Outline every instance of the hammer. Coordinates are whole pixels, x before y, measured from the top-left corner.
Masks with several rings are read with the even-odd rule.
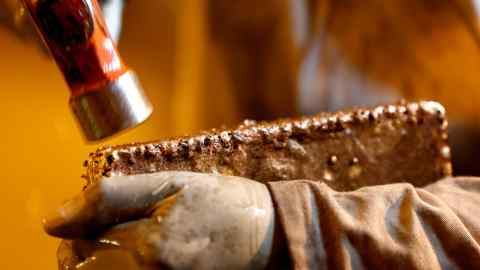
[[[134,72],[127,67],[120,56],[107,28],[97,0],[22,0],[25,6],[29,12],[40,34],[62,73],[71,92],[70,106],[87,140],[94,141],[106,138],[126,129],[131,128],[143,122],[151,115],[153,108],[142,88]]]

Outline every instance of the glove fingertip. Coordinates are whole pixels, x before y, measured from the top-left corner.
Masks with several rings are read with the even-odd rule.
[[[68,238],[78,236],[82,230],[79,230],[83,223],[86,223],[81,221],[86,217],[85,214],[86,207],[84,199],[81,196],[76,198],[65,203],[65,204],[46,216],[42,221],[43,227],[46,232],[47,233],[52,236],[64,238]]]

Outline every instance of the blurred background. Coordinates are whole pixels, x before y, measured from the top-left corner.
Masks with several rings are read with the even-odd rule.
[[[136,71],[156,110],[148,122],[137,128],[97,144],[89,144],[85,142],[68,107],[69,92],[60,72],[42,45],[21,8],[15,0],[0,0],[0,110],[2,125],[0,135],[0,166],[3,183],[0,208],[3,217],[0,226],[0,269],[55,269],[57,240],[46,236],[41,229],[41,216],[79,191],[84,186],[82,162],[100,145],[152,140],[189,133],[220,126],[234,126],[246,118],[259,120],[329,111],[348,107],[397,101],[401,98],[438,100],[446,106],[450,120],[455,173],[479,175],[477,151],[480,147],[480,36],[477,14],[477,2],[466,0],[294,0],[230,1],[224,0],[126,1],[124,11],[120,0],[103,1],[117,9],[107,17],[113,20],[113,34],[119,34],[119,49],[126,63]]]

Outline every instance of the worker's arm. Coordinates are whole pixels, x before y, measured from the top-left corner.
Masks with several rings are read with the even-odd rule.
[[[277,207],[277,215],[285,231],[290,255],[296,269],[480,269],[480,217],[478,209],[480,205],[480,178],[448,178],[425,188],[415,188],[409,184],[395,184],[380,186],[367,187],[351,192],[336,192],[324,184],[308,181],[298,181],[270,183],[270,188]]]
[[[102,250],[127,250],[138,264],[137,269],[160,269],[164,265],[171,269],[264,269],[268,263],[282,262],[281,266],[297,269],[366,269],[480,269],[480,219],[477,208],[480,204],[480,180],[475,178],[448,178],[426,188],[415,188],[409,184],[397,184],[367,187],[351,192],[337,192],[318,182],[306,181],[273,182],[269,184],[270,194],[264,185],[246,179],[200,174],[170,172],[151,175],[112,178],[98,183],[59,210],[54,217],[47,220],[46,227],[50,234],[65,238],[84,238],[65,242],[59,253],[59,258],[62,269],[69,269],[81,263],[100,263]],[[288,252],[282,253],[282,246],[288,247]],[[113,260],[117,262],[126,257],[120,256]],[[92,256],[98,260],[89,261]],[[278,265],[271,269],[280,269]]]

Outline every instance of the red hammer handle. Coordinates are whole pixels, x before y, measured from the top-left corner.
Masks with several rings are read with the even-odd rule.
[[[30,12],[42,36],[63,74],[74,97],[93,91],[97,91],[110,82],[115,80],[128,71],[125,65],[120,57],[107,29],[97,1],[93,0],[24,0],[26,6]]]

